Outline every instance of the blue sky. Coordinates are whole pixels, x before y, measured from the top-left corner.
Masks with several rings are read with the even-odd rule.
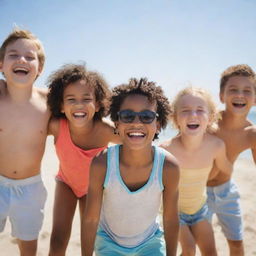
[[[230,65],[246,63],[256,70],[256,0],[217,0],[213,1],[197,0],[69,0],[45,0],[41,1],[21,0],[0,0],[1,17],[0,22],[0,39],[1,43],[10,32],[15,24],[23,28],[31,30],[43,42],[46,54],[46,62],[43,74],[35,83],[39,86],[45,85],[48,75],[62,65],[68,63],[86,62],[88,69],[95,70],[103,74],[107,81],[112,86],[125,82],[131,77],[146,77],[162,86],[167,96],[171,99],[181,88],[191,84],[209,89],[217,100],[219,78],[222,71]]]

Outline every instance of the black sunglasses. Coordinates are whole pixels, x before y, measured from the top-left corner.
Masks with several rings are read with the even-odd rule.
[[[136,119],[134,118],[138,115],[140,121],[145,124],[149,124],[153,122],[156,117],[158,117],[158,114],[155,112],[149,110],[145,110],[140,112],[135,112],[131,110],[122,110],[117,113],[120,121],[124,123],[131,123]]]

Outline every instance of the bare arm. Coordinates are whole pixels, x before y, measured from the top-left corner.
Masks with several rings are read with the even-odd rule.
[[[100,216],[103,194],[103,187],[106,171],[106,154],[101,154],[97,157],[95,157],[91,165],[90,172],[89,190],[88,192],[86,206],[85,210],[82,216],[81,231],[81,247],[83,256],[92,256],[93,254],[96,235],[99,220]]]
[[[250,140],[252,143],[252,145],[251,150],[254,162],[256,165],[256,125],[254,125],[252,126],[250,132],[251,130],[250,137],[251,137]]]
[[[178,239],[179,228],[178,205],[178,195],[179,173],[179,168],[176,162],[175,158],[170,155],[167,155],[165,161],[163,173],[163,183],[164,187],[163,196],[163,222],[164,234],[166,245],[166,256],[174,256],[176,255]]]
[[[231,162],[228,160],[226,152],[226,148],[225,144],[222,140],[218,139],[219,140],[218,142],[216,155],[215,162],[216,166],[220,171],[229,176],[231,175],[233,170],[233,166]]]

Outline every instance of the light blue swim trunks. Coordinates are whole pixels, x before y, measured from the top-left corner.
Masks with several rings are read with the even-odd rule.
[[[205,203],[196,213],[192,214],[179,213],[179,221],[180,225],[186,225],[191,226],[196,224],[201,221],[208,220],[206,221],[210,222],[210,214],[208,209],[208,205]]]
[[[225,237],[229,240],[237,240],[235,241],[243,240],[243,229],[242,216],[240,204],[240,196],[236,184],[231,180],[221,185],[212,187],[207,187],[207,193],[208,197],[207,201],[209,209],[211,216],[216,213],[218,219]]]
[[[12,236],[13,236],[21,240],[28,241],[35,240],[38,238],[39,232],[42,226],[43,218],[43,211],[47,195],[46,190],[42,182],[41,175],[37,175],[32,177],[24,179],[19,180],[9,179],[0,175],[0,233],[4,230],[7,218],[8,216],[11,223],[12,231]]]
[[[147,241],[135,247],[131,248],[124,247],[114,242],[103,229],[99,229],[98,230],[95,243],[95,252],[96,256],[165,256],[166,254],[165,242],[163,238],[163,232],[158,229],[153,236],[148,239]]]

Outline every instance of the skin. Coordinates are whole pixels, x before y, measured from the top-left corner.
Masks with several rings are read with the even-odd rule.
[[[47,134],[47,128],[50,115],[46,102],[46,92],[33,87],[33,83],[42,70],[39,64],[36,47],[32,40],[26,39],[19,39],[7,46],[5,55],[3,60],[0,64],[0,71],[4,73],[6,81],[0,81],[0,161],[0,175],[4,176],[11,179],[23,179],[31,177],[40,173],[41,162],[45,147],[45,143]],[[19,240],[20,255],[36,255],[37,244],[37,240],[31,241],[25,241]],[[15,72],[19,69],[25,69],[26,72]]]
[[[79,80],[79,81],[72,83],[65,88],[63,95],[63,100],[62,111],[67,118],[72,141],[74,145],[83,149],[86,150],[107,146],[109,142],[116,143],[121,143],[119,136],[113,133],[113,124],[105,120],[93,121],[94,114],[100,109],[95,99],[94,89],[87,85],[84,80]],[[53,226],[51,236],[50,249],[49,256],[56,256],[65,255],[66,250],[70,237],[72,227],[72,223],[77,204],[79,204],[80,216],[82,218],[85,207],[87,195],[85,195],[80,198],[76,196],[70,187],[61,181],[57,181],[56,185],[53,218]],[[58,138],[60,121],[59,119],[51,119],[49,126],[49,134],[53,135],[55,144]],[[76,113],[80,113],[80,117],[75,117]]]
[[[177,103],[177,110],[174,116],[176,123],[179,128],[179,135],[168,141],[163,143],[161,146],[174,155],[177,159],[181,168],[195,169],[199,170],[213,165],[214,162],[221,170],[224,170],[228,173],[232,172],[232,166],[226,157],[225,146],[224,142],[215,136],[208,133],[207,128],[210,123],[210,118],[208,106],[207,104],[201,96],[187,94],[180,98]],[[182,247],[182,256],[195,255],[196,251],[195,245],[198,245],[202,255],[217,255],[212,227],[208,221],[204,220],[197,223],[191,226],[183,225],[180,228],[179,240]],[[207,180],[205,180],[205,188],[206,184]]]
[[[128,188],[132,191],[137,190],[147,183],[150,176],[153,162],[153,153],[152,142],[154,135],[159,128],[159,123],[155,120],[150,124],[142,124],[136,116],[134,123],[126,124],[117,121],[116,125],[123,144],[120,150],[120,171],[122,179]],[[103,153],[94,159],[91,168],[90,184],[89,188],[88,199],[82,225],[82,256],[88,256],[93,254],[94,245],[100,214],[103,197],[103,184],[105,179],[107,162],[106,157],[106,152]],[[167,256],[176,255],[179,224],[178,226],[177,202],[178,194],[179,169],[175,159],[172,155],[167,155],[165,160],[163,172],[163,183],[164,187],[163,196],[163,222],[167,252]],[[138,95],[132,95],[126,97],[119,110],[130,109],[137,112],[148,109],[156,112],[156,105],[149,102],[146,96]],[[131,138],[128,134],[135,132],[144,134],[143,138]],[[124,216],[119,217],[124,219]]]
[[[256,164],[256,126],[251,123],[247,118],[247,116],[251,108],[255,103],[256,99],[255,84],[250,78],[241,76],[234,76],[229,78],[224,88],[220,93],[220,99],[223,104],[225,104],[225,110],[221,114],[221,119],[218,124],[218,128],[216,135],[224,141],[226,145],[228,159],[234,164],[240,153],[247,149],[251,150],[254,161]],[[215,165],[213,171],[219,174],[208,181],[207,186],[217,186],[225,183],[231,179],[232,173],[228,175],[221,172],[218,173],[218,167]],[[244,254],[243,241],[236,241],[228,240],[230,255],[235,256],[243,256]],[[238,107],[233,104],[236,103],[242,103],[246,105]]]

